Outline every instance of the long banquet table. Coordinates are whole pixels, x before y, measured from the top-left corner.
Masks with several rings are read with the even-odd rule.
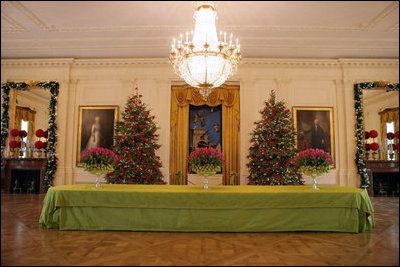
[[[319,190],[311,190],[311,186],[210,186],[210,190],[205,190],[200,186],[166,185],[126,185],[106,184],[100,189],[95,189],[93,184],[77,184],[51,187],[45,196],[43,209],[39,220],[40,224],[48,228],[54,228],[62,230],[122,230],[145,231],[212,232],[265,232],[288,231],[311,231],[364,232],[370,230],[374,227],[374,217],[372,204],[366,191],[358,188],[321,185]]]

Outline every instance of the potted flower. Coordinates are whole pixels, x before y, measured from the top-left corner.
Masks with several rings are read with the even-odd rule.
[[[108,149],[99,147],[97,147],[85,151],[81,157],[81,162],[85,170],[95,175],[96,175],[96,183],[95,188],[101,188],[100,182],[100,178],[106,174],[114,169],[114,163],[117,159],[115,153]]]
[[[319,190],[317,186],[316,178],[321,175],[325,173],[329,172],[330,167],[333,163],[330,154],[320,149],[308,149],[301,152],[294,158],[293,163],[301,172],[307,175],[312,177],[313,181],[312,189]]]
[[[10,157],[14,158],[16,155],[16,148],[18,148],[18,141],[14,140],[11,140],[9,143],[10,153]]]
[[[35,156],[39,158],[40,156],[41,158],[42,150],[43,149],[45,149],[44,141],[40,140],[44,138],[45,132],[41,129],[39,129],[35,131],[35,134],[38,139],[34,144],[35,149],[34,152]]]
[[[378,152],[377,152],[379,148],[379,144],[375,142],[370,144],[370,148],[373,152],[372,153],[373,159],[378,159]]]
[[[19,130],[17,129],[11,129],[10,132],[10,136],[11,136],[13,140],[12,139],[9,143],[10,153],[10,157],[16,157],[18,145],[18,141],[14,139],[16,138],[19,137]]]
[[[45,144],[41,141],[39,140],[35,142],[34,145],[35,149],[34,153],[35,151],[35,156],[36,158],[40,158],[42,153],[41,149],[43,149],[44,145]]]
[[[224,158],[222,153],[212,148],[198,148],[189,155],[188,163],[191,164],[193,171],[200,175],[204,176],[205,179],[204,184],[204,189],[208,189],[208,176],[214,175],[221,170],[221,166],[222,168],[224,162]]]

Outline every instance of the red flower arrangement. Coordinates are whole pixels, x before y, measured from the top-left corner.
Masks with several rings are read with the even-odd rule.
[[[49,142],[43,142],[43,148],[46,149],[47,149],[48,143]]]
[[[46,130],[45,132],[44,130],[44,134],[43,137],[47,139],[48,137],[48,130]]]
[[[222,153],[212,148],[197,148],[196,150],[191,152],[188,159],[189,163],[193,165],[202,166],[207,165],[218,166],[222,166],[225,161]]]
[[[370,149],[374,151],[377,151],[379,148],[379,144],[375,142],[370,144]]]
[[[293,160],[293,164],[298,167],[300,171],[307,175],[314,176],[312,175],[319,176],[325,173],[329,172],[330,166],[334,162],[331,158],[330,154],[321,149],[308,149],[299,153]]]
[[[395,134],[395,138],[398,139],[399,139],[399,131],[396,131]]]
[[[25,130],[21,130],[19,133],[19,135],[22,139],[23,138],[27,136],[27,132]]]
[[[369,137],[372,138],[376,138],[378,136],[378,132],[375,130],[371,130],[369,133]]]
[[[114,152],[108,149],[99,147],[95,147],[85,151],[81,157],[81,162],[85,170],[93,174],[97,174],[101,173],[104,174],[113,170],[114,168],[113,166],[115,161],[118,159]]]
[[[399,150],[399,143],[395,144],[395,149],[398,150]]]
[[[365,149],[366,151],[370,151],[371,149],[370,144],[366,143],[368,144],[365,144]]]
[[[368,131],[365,131],[364,134],[365,139],[369,139],[370,137],[370,135]]]
[[[36,149],[40,149],[44,148],[44,143],[41,141],[36,141],[34,144],[34,145]]]
[[[14,149],[18,147],[18,143],[20,142],[13,140],[9,142],[9,147],[12,149]]]
[[[14,129],[10,130],[10,135],[13,137],[18,137],[19,135],[19,130],[17,129]]]
[[[38,129],[35,133],[35,135],[39,138],[44,137],[44,131],[42,129]]]

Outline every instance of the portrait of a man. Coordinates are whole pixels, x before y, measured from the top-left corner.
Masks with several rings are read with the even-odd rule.
[[[298,150],[301,151],[311,148],[316,149],[321,149],[327,152],[331,155],[332,159],[334,159],[334,147],[333,124],[333,108],[329,107],[323,107],[319,108],[315,107],[293,107],[293,112],[294,126],[297,133],[297,137],[296,141]]]

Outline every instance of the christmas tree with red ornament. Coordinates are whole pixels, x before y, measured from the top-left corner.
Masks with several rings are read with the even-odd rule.
[[[249,169],[249,185],[296,185],[303,184],[302,176],[298,169],[294,166],[292,162],[297,153],[295,138],[296,135],[291,118],[289,109],[287,109],[283,101],[276,102],[275,92],[272,89],[269,100],[265,102],[264,110],[260,111],[262,116],[261,120],[255,122],[256,127],[252,134],[250,152],[248,156],[250,162],[246,165]]]
[[[136,93],[128,99],[124,112],[122,114],[122,120],[117,122],[115,128],[115,133],[113,150],[118,158],[115,163],[113,171],[107,174],[106,178],[109,183],[116,184],[165,184],[160,168],[162,165],[160,159],[156,154],[156,150],[160,147],[158,144],[158,136],[156,133],[157,127],[154,121],[154,116],[151,116],[149,111],[142,100],[142,95],[139,95],[136,87]]]

